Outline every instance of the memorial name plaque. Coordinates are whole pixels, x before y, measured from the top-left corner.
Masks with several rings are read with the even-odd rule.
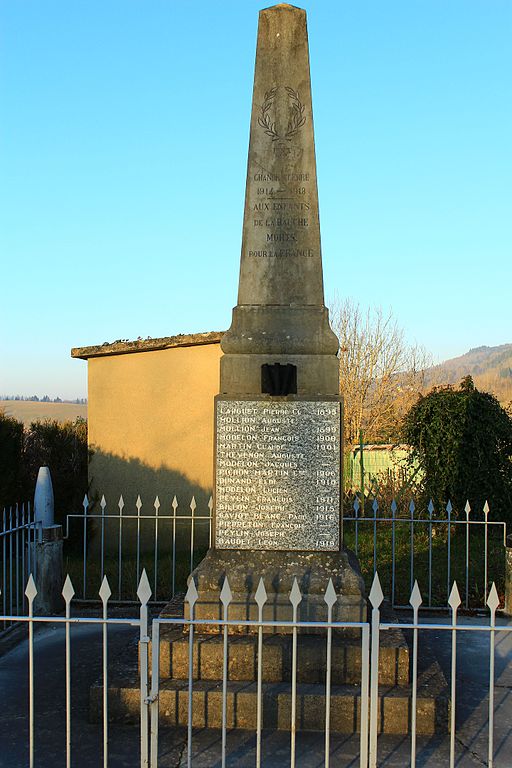
[[[341,422],[340,403],[333,400],[243,400],[220,397],[216,400],[216,548],[223,549],[338,551],[340,547],[340,490]]]

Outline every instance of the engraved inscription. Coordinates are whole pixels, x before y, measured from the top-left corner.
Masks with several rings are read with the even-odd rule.
[[[267,260],[278,258],[305,260],[309,262],[320,255],[316,237],[318,213],[316,203],[312,206],[312,200],[316,201],[316,174],[310,170],[308,157],[303,146],[308,109],[301,99],[299,91],[290,86],[274,85],[265,91],[259,110],[256,114],[257,130],[261,139],[262,152],[250,161],[248,173],[248,193],[246,199],[246,220],[252,231],[245,253],[252,260]]]
[[[340,404],[335,402],[317,401],[240,401],[218,398],[216,411],[216,547],[222,549],[254,549],[331,551],[339,549],[340,449]]]

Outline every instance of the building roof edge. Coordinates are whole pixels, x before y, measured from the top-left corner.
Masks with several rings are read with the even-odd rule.
[[[212,332],[189,334],[179,334],[174,336],[158,338],[139,339],[134,341],[120,340],[111,343],[107,342],[99,345],[71,348],[71,358],[88,359],[94,357],[108,356],[161,350],[171,348],[205,345],[219,343],[225,332]]]

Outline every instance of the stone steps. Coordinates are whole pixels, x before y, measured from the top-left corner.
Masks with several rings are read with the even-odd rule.
[[[424,736],[447,731],[448,707],[447,689],[444,678],[432,674],[432,669],[428,679],[419,679],[417,706],[417,733]],[[379,733],[408,734],[410,726],[411,692],[409,686],[381,686],[379,690],[378,725]],[[256,729],[257,683],[229,681],[227,688],[227,728]],[[336,733],[351,734],[360,731],[360,686],[334,685],[331,691],[331,730]],[[218,681],[201,681],[194,682],[193,699],[193,727],[221,728],[222,723],[222,683]],[[325,686],[320,684],[303,684],[297,684],[297,707],[296,728],[303,731],[323,731],[325,724]],[[159,701],[159,719],[162,726],[187,726],[188,704],[188,682],[184,680],[164,680],[160,682]],[[263,688],[263,727],[289,731],[291,718],[291,685],[286,683],[264,683]],[[126,680],[119,684],[113,683],[109,686],[109,706],[110,718],[115,721],[138,722],[140,695],[137,677],[130,682]],[[91,718],[96,721],[101,718],[102,688],[98,685],[91,689]]]
[[[379,682],[383,685],[407,685],[409,681],[409,648],[400,629],[382,633],[379,667]],[[187,634],[176,628],[163,628],[160,639],[160,677],[164,679],[188,679],[189,639]],[[262,668],[262,681],[267,682],[286,682],[291,680],[291,669],[292,639],[290,635],[265,635],[263,639]],[[223,679],[223,635],[201,635],[196,633],[194,637],[193,666],[193,679],[208,681]],[[228,680],[245,682],[257,681],[257,637],[253,635],[238,636],[231,635],[228,644]],[[333,636],[332,649],[332,684],[358,684],[361,679],[361,642]],[[326,670],[326,641],[312,636],[298,636],[298,647],[297,682],[302,683],[324,683]]]
[[[411,715],[411,691],[409,675],[409,649],[403,630],[398,626],[380,633],[378,725],[380,733],[409,734]],[[161,723],[170,726],[187,726],[189,634],[179,625],[160,625],[160,650],[159,714]],[[332,636],[331,704],[331,726],[333,733],[354,734],[360,729],[361,648],[358,639]],[[227,728],[255,729],[257,706],[257,634],[228,636]],[[193,639],[193,727],[221,728],[223,635],[195,632]],[[289,730],[291,717],[291,635],[263,635],[262,671],[263,675],[263,728]],[[325,689],[326,637],[298,635],[297,709],[297,730],[322,731],[325,725]],[[417,732],[424,735],[448,731],[449,698],[447,684],[432,647],[424,645],[418,659]],[[140,710],[140,694],[136,647],[133,643],[133,654],[123,654],[109,669],[109,718],[118,722],[138,722]],[[102,680],[90,689],[90,710],[92,720],[100,719],[102,710]]]

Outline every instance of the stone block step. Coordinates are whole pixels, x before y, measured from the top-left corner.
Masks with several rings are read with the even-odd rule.
[[[417,707],[417,733],[423,735],[446,732],[448,723],[448,708],[447,687],[443,677],[438,675],[435,685],[432,669],[428,680],[419,680]],[[378,733],[407,734],[410,728],[411,694],[409,687],[387,686],[379,688],[378,717]],[[256,729],[257,689],[255,682],[228,682],[227,703],[227,728]],[[332,686],[331,697],[331,730],[336,733],[351,734],[360,731],[360,686]],[[196,681],[193,692],[193,727],[221,728],[222,684],[218,681]],[[319,684],[298,684],[297,689],[297,705],[296,728],[303,731],[323,731],[325,724],[325,687]],[[186,680],[163,680],[160,685],[159,698],[159,717],[161,724],[169,726],[187,726],[188,706],[188,684]],[[291,711],[291,685],[284,683],[265,683],[263,687],[263,727],[290,731]],[[110,684],[108,697],[110,718],[115,721],[138,723],[140,700],[138,681],[134,680]],[[91,718],[96,721],[101,717],[102,687],[98,685],[91,688]]]
[[[398,628],[382,634],[379,667],[379,680],[382,685],[407,685],[409,681],[409,649],[402,631]],[[188,679],[189,649],[189,636],[180,629],[164,627],[160,637],[160,678]],[[263,635],[262,678],[264,682],[285,682],[291,680],[291,657],[292,639],[290,635]],[[222,680],[223,666],[223,635],[194,635],[193,672],[194,680]],[[229,636],[228,649],[228,680],[233,681],[257,681],[257,636],[251,635]],[[333,636],[332,655],[332,684],[359,684],[361,679],[361,641]],[[324,683],[326,670],[326,640],[318,636],[302,636],[298,637],[298,683]]]

